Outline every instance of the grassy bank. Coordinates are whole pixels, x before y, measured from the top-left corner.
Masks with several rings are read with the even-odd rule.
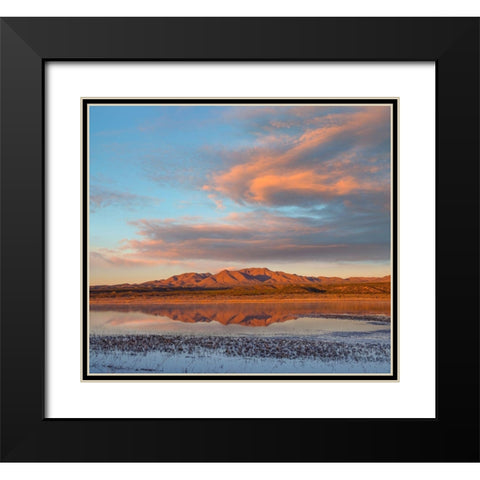
[[[90,303],[199,303],[222,302],[278,302],[305,301],[310,302],[340,300],[390,300],[390,283],[369,283],[316,286],[306,285],[290,286],[273,286],[269,285],[252,287],[239,287],[224,289],[170,289],[166,288],[154,289],[130,289],[126,288],[120,289],[115,288],[98,290],[90,289]]]

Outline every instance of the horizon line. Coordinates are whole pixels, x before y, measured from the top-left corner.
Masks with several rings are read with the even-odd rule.
[[[344,277],[339,276],[311,275],[303,275],[295,273],[292,273],[280,270],[272,270],[267,267],[246,267],[241,269],[223,268],[214,273],[206,272],[187,271],[182,273],[175,274],[165,278],[159,278],[137,282],[132,283],[127,281],[107,284],[108,283],[89,283],[89,286],[108,286],[123,285],[127,284],[132,285],[137,285],[150,282],[160,281],[164,281],[174,277],[191,274],[214,276],[225,271],[234,272],[241,272],[247,270],[267,270],[273,273],[284,273],[290,275],[296,275],[300,277],[311,278],[324,278],[328,279],[337,278],[343,280],[347,280],[353,278],[384,278],[390,276],[391,278],[391,273],[384,275],[352,275]]]

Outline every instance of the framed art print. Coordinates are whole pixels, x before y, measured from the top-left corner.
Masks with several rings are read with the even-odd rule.
[[[84,267],[83,379],[274,379],[397,379],[397,357],[395,274],[396,227],[397,99],[263,99],[189,99],[83,99]]]
[[[1,20],[2,300],[1,335],[1,458],[5,461],[224,461],[479,461],[478,209],[479,23],[478,18],[182,18],[9,18]],[[297,442],[314,432],[315,442]]]

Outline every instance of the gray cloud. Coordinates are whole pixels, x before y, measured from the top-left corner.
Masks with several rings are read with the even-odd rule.
[[[94,185],[90,185],[90,210],[92,214],[99,209],[111,206],[120,206],[127,209],[132,209],[158,202],[159,199],[154,198],[106,188]]]
[[[390,253],[389,239],[385,232],[389,230],[381,221],[352,216],[345,210],[342,217],[336,216],[334,221],[330,218],[299,217],[295,218],[275,215],[263,211],[241,214],[231,214],[218,223],[201,223],[166,220],[140,220],[132,223],[138,227],[139,240],[129,240],[124,247],[144,259],[197,260],[214,260],[234,262],[273,261],[343,261],[388,260]],[[338,222],[342,222],[342,228],[338,229]]]

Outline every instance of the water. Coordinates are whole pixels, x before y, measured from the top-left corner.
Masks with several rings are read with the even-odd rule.
[[[356,302],[288,303],[230,303],[208,304],[122,305],[92,305],[90,311],[90,333],[98,335],[115,334],[177,334],[200,335],[299,335],[325,334],[335,332],[372,332],[389,330],[389,302]]]
[[[391,368],[390,347],[391,328],[389,302],[334,301],[310,303],[244,303],[141,305],[92,305],[90,311],[90,344],[89,357],[91,374],[196,374],[354,374],[389,373]]]

